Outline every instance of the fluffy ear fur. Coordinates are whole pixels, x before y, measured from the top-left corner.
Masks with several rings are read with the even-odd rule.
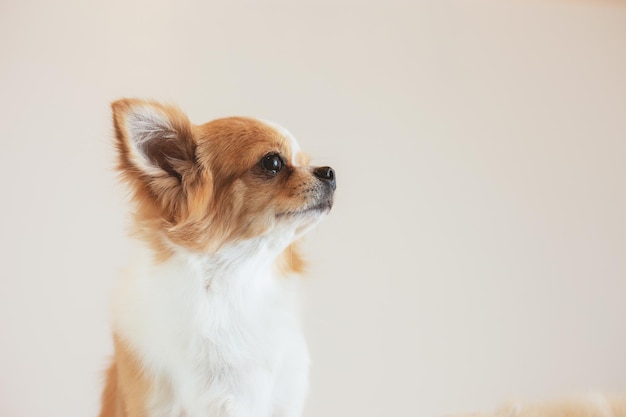
[[[193,126],[185,115],[179,109],[154,102],[135,99],[122,99],[112,103],[113,118],[119,156],[118,168],[123,178],[130,184],[142,218],[146,220],[160,218],[173,225],[188,217],[190,193],[198,182],[202,171],[196,161],[196,143],[194,139]]]
[[[158,103],[133,99],[122,99],[112,103],[115,130],[121,159],[121,169],[148,177],[163,177],[170,176],[181,181],[184,173],[189,167],[189,163],[194,161],[195,146],[190,123],[185,115],[175,107],[164,106]]]

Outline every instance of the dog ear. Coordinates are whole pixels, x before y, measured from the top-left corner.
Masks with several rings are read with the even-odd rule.
[[[132,99],[122,99],[112,103],[113,118],[120,160],[120,169],[124,175],[133,175],[142,177],[148,181],[152,179],[169,179],[181,182],[195,160],[195,143],[193,136],[191,124],[185,115],[175,107],[167,106],[154,102]]]
[[[131,187],[139,214],[144,219],[162,219],[172,225],[188,219],[198,213],[202,213],[211,194],[200,187],[210,182],[210,174],[205,170],[201,169],[196,157],[196,144],[193,127],[184,113],[175,107],[163,105],[155,102],[135,99],[122,99],[112,103],[113,118],[119,162],[118,167],[122,177]]]

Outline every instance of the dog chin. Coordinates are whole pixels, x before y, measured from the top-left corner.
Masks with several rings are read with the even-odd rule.
[[[311,217],[316,218],[320,217],[329,213],[332,207],[332,201],[327,201],[321,203],[310,206],[308,206],[298,210],[281,212],[276,215],[277,218]]]
[[[327,204],[325,205],[320,205],[306,208],[301,210],[283,213],[279,219],[282,222],[295,226],[295,239],[300,238],[316,226],[331,210],[331,206]]]

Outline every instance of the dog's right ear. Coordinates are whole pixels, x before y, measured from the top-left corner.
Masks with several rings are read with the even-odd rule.
[[[163,105],[157,102],[134,99],[122,99],[111,103],[119,161],[118,168],[124,178],[132,187],[136,197],[141,202],[151,201],[160,207],[162,216],[169,219],[185,216],[179,211],[185,207],[189,189],[201,174],[196,159],[196,144],[193,133],[193,127],[184,113],[175,107]]]

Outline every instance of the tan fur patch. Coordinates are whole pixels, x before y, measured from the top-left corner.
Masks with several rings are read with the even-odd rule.
[[[478,414],[468,414],[458,415],[454,417],[626,417],[626,396],[603,396],[599,395],[597,396],[567,400],[533,404],[514,403],[501,409],[494,413]]]
[[[115,354],[111,367],[108,369],[106,386],[102,398],[102,409],[99,417],[148,417],[147,410],[147,401],[151,388],[150,381],[143,371],[139,361],[129,348],[119,337],[114,336]]]
[[[284,250],[276,261],[276,265],[280,273],[285,276],[292,274],[299,274],[304,272],[306,267],[306,263],[301,255],[298,243],[295,242],[290,245]]]

